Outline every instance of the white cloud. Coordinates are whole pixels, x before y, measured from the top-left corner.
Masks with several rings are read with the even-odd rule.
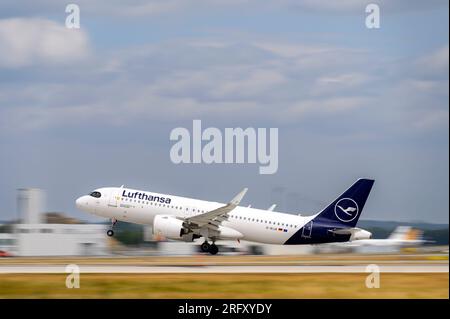
[[[254,45],[272,53],[276,54],[282,57],[289,58],[295,58],[312,55],[325,53],[331,50],[335,50],[336,48],[328,46],[318,45],[308,45],[297,43],[275,42],[255,42]]]
[[[34,18],[28,19],[22,18],[0,19],[0,67],[10,68],[14,68],[40,64],[56,64],[77,62],[87,57],[89,53],[89,48],[87,35],[80,29],[69,29],[62,25],[49,20]]]
[[[351,89],[353,92],[357,92],[359,87],[373,80],[372,76],[362,73],[346,73],[342,74],[330,75],[325,75],[320,77],[315,81],[315,85],[311,91],[311,94],[317,96],[325,94],[336,93]]]
[[[257,0],[135,0],[131,1],[111,0],[78,0],[74,3],[80,6],[82,12],[91,15],[111,15],[130,18],[159,16],[181,12],[197,12],[199,8],[209,10],[225,9],[254,11],[256,7],[263,10],[288,10],[292,12],[299,12],[310,11],[324,13],[350,13],[364,16],[366,5],[372,2],[365,0],[342,0],[338,1],[324,0],[281,0],[269,2]],[[7,15],[26,15],[30,13],[34,15],[53,14],[64,14],[64,4],[59,0],[38,0],[34,1],[2,0],[0,4],[0,14]],[[379,4],[383,14],[424,10],[448,6],[448,0],[399,0],[393,1],[379,0],[374,2]]]
[[[331,97],[333,98],[320,99],[308,100],[300,101],[286,109],[285,113],[279,115],[282,117],[291,120],[297,120],[302,117],[309,114],[313,114],[332,115],[342,112],[350,111],[359,108],[364,107],[367,103],[369,99],[365,97]]]
[[[216,100],[235,100],[241,98],[253,98],[258,99],[258,96],[264,94],[269,90],[274,90],[287,80],[280,70],[240,66],[238,67],[212,67],[197,71],[183,71],[174,73],[164,77],[156,82],[152,87],[155,93],[167,96],[188,96],[194,94],[200,97]]]
[[[375,3],[378,4],[383,14],[388,14],[402,12],[415,11],[439,7],[445,7],[449,3],[445,0],[431,0],[427,1],[415,0],[398,0],[394,1],[386,0],[369,1],[365,0],[342,0],[338,1],[322,0],[281,0],[279,4],[288,7],[324,12],[331,12],[354,13],[364,15],[366,6],[371,3]]]
[[[433,115],[422,125],[418,120],[427,118],[424,114],[439,112],[442,107],[438,97],[449,93],[443,82],[418,77],[415,71],[410,72],[411,78],[405,80],[405,71],[419,66],[411,61],[405,61],[395,69],[391,68],[392,62],[384,56],[379,57],[370,52],[353,48],[314,45],[296,41],[289,42],[267,41],[257,43],[217,39],[191,39],[157,43],[141,48],[129,48],[100,57],[91,56],[87,62],[76,68],[54,68],[59,83],[21,83],[16,86],[0,87],[0,102],[5,108],[0,110],[0,126],[2,130],[28,131],[59,127],[95,124],[127,127],[143,120],[150,121],[155,119],[170,122],[195,118],[215,119],[221,121],[233,120],[239,113],[239,119],[269,122],[279,126],[294,121],[299,123],[311,115],[331,122],[337,114],[345,116],[356,114],[363,117],[359,122],[361,127],[366,123],[376,122],[378,127],[408,130],[427,126],[431,128],[437,117]],[[436,54],[435,64],[442,60],[442,54]],[[435,108],[427,109],[432,102]],[[77,82],[72,81],[75,73]],[[356,126],[354,134],[359,134]]]
[[[448,128],[449,124],[449,110],[437,109],[439,110],[429,110],[426,112],[422,112],[417,116],[415,121],[413,122],[413,126],[419,129],[427,130],[432,129],[440,128],[441,127]]]
[[[228,80],[219,87],[218,87],[216,92],[221,96],[254,96],[262,93],[267,90],[274,89],[279,85],[286,81],[286,79],[278,70],[262,69],[254,70],[249,74],[243,76],[239,76]]]
[[[449,66],[449,46],[448,44],[436,50],[421,58],[417,62],[418,68],[423,74],[430,75],[435,75],[448,74]]]

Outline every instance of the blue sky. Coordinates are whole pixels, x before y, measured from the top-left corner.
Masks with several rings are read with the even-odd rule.
[[[0,180],[1,220],[16,217],[16,188],[39,187],[48,191],[48,210],[65,212],[74,217],[96,220],[74,209],[73,199],[98,186],[121,185],[225,202],[244,186],[251,188],[245,200],[254,207],[269,207],[273,200],[273,187],[285,187],[280,209],[313,214],[360,176],[375,177],[376,183],[362,218],[383,220],[448,222],[448,149],[448,23],[448,1],[380,1],[381,29],[369,30],[364,25],[366,2],[358,0],[332,1],[286,0],[262,3],[254,0],[168,1],[78,1],[81,11],[81,29],[65,29],[65,4],[60,1],[42,0],[31,3],[4,0],[0,5]],[[171,162],[169,132],[176,127],[192,127],[192,119],[201,119],[204,127],[278,127],[280,136],[278,173],[271,175],[258,175],[258,165],[176,165]]]

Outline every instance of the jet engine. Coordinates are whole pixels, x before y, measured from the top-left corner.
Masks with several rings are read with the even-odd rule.
[[[183,227],[183,221],[169,215],[156,215],[153,222],[153,233],[156,235],[160,235],[167,238],[174,239],[183,240],[183,235],[187,234],[188,230]]]

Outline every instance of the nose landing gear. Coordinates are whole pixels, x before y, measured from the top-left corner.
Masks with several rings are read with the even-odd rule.
[[[114,218],[112,218],[111,221],[111,227],[108,231],[107,229],[107,236],[111,237],[114,236],[113,226],[114,228],[114,226],[117,222],[118,221]]]

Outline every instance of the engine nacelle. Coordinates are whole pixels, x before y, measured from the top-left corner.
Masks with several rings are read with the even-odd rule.
[[[153,222],[153,233],[156,235],[160,235],[167,238],[174,239],[183,240],[183,235],[187,234],[187,230],[183,226],[183,221],[169,215],[156,215]]]
[[[231,228],[226,227],[222,226],[219,226],[219,238],[224,239],[239,239],[243,238],[243,234]]]

